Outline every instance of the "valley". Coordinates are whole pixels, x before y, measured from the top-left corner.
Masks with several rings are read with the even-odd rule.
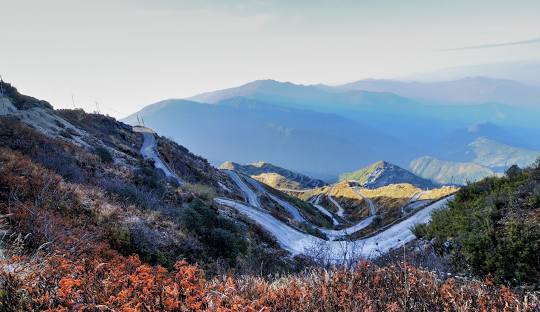
[[[345,250],[337,250],[345,245],[367,245],[366,251],[353,257],[365,257],[374,252],[374,246],[382,245],[381,253],[406,243],[413,237],[406,229],[417,222],[426,222],[432,208],[444,206],[444,199],[458,189],[450,188],[443,192],[438,189],[424,191],[410,184],[398,184],[406,180],[423,182],[419,186],[435,186],[394,165],[381,162],[362,170],[362,176],[349,176],[348,180],[330,185],[322,181],[262,162],[247,166],[231,163],[221,166],[227,169],[210,169],[203,159],[193,156],[181,156],[188,151],[160,138],[151,128],[139,126],[132,127],[108,121],[113,126],[128,132],[131,137],[141,136],[137,141],[110,145],[105,141],[94,140],[87,133],[99,131],[109,131],[108,138],[115,130],[102,126],[97,128],[82,121],[88,118],[83,112],[69,111],[55,111],[49,106],[37,106],[38,101],[28,97],[27,104],[13,108],[7,116],[16,115],[27,109],[47,118],[37,119],[22,119],[22,122],[57,140],[65,141],[69,144],[96,151],[103,160],[116,166],[125,163],[135,164],[137,158],[147,161],[156,173],[160,172],[165,182],[171,186],[193,192],[204,200],[213,200],[217,205],[234,209],[258,224],[275,238],[281,247],[295,255],[308,253],[311,248],[328,248],[328,256],[335,263],[340,252],[354,256]],[[293,189],[276,189],[259,181],[261,173],[280,175],[286,186],[295,185]],[[195,169],[194,165],[211,170],[199,178],[188,174],[183,168]],[[77,136],[65,134],[46,120],[55,120]],[[417,205],[424,209],[412,209],[410,217],[402,213],[401,207]],[[388,242],[390,234],[397,231],[401,228],[403,239]],[[396,192],[392,186],[410,188],[405,192]],[[369,228],[360,235],[370,238],[348,239]],[[171,148],[182,151],[181,154],[170,155]],[[116,148],[130,144],[129,152]],[[174,161],[180,156],[186,159],[181,163]],[[1,100],[12,102],[14,97],[6,97]],[[211,197],[204,199],[208,192],[212,193]],[[428,210],[418,218],[417,213]],[[430,192],[439,196],[425,196]],[[141,144],[139,149],[134,148],[134,144]],[[342,261],[354,261],[351,257]],[[90,117],[99,119],[99,114]],[[13,88],[5,84],[6,89]],[[351,180],[356,177],[361,180]]]
[[[222,272],[233,272],[239,276],[250,274],[294,274],[310,268],[347,268],[369,261],[385,261],[396,252],[413,255],[417,252],[418,236],[434,235],[429,228],[432,217],[452,207],[456,196],[462,200],[470,186],[460,187],[457,182],[443,183],[435,176],[430,180],[414,174],[420,170],[414,165],[410,171],[387,161],[380,160],[359,169],[340,174],[337,180],[327,181],[262,161],[246,165],[228,162],[217,168],[179,144],[148,127],[124,124],[101,114],[88,114],[80,110],[55,110],[48,103],[22,95],[8,83],[1,86],[10,92],[0,99],[10,107],[0,119],[0,196],[6,204],[1,207],[7,225],[2,230],[8,238],[0,247],[1,261],[14,261],[9,264],[40,272],[44,266],[54,265],[58,253],[66,263],[80,263],[79,253],[85,252],[96,263],[130,262],[142,269],[153,265],[160,270],[179,270],[188,263],[198,263],[208,276],[215,278]],[[534,155],[523,148],[498,149],[501,145],[488,140],[476,139],[483,145],[501,150],[501,154],[477,153],[476,159],[491,159],[490,165],[509,155],[517,161],[529,162]],[[22,280],[33,276],[24,271],[3,279]],[[437,269],[448,255],[438,255],[430,268]],[[66,280],[70,270],[48,270]],[[22,253],[35,253],[40,257],[16,258]],[[24,232],[30,239],[20,244],[20,237]],[[109,272],[118,271],[117,266],[105,267]],[[84,247],[73,244],[73,239],[83,242]],[[22,207],[31,211],[30,215],[11,211],[26,211]],[[425,168],[420,174],[425,177],[429,171]],[[91,278],[87,273],[82,273],[81,278]],[[450,167],[451,174],[459,172]]]

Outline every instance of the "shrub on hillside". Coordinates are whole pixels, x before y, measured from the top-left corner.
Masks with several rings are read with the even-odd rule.
[[[161,198],[157,192],[138,187],[137,186],[122,179],[109,177],[98,180],[98,184],[107,194],[118,196],[120,200],[133,204],[140,208],[150,210],[159,210],[160,206],[162,206]]]
[[[149,189],[158,192],[159,194],[163,194],[165,190],[166,180],[165,176],[161,170],[154,168],[152,164],[149,160],[144,160],[141,164],[138,169],[134,173],[134,177],[133,181],[135,185]]]
[[[245,253],[247,249],[247,242],[243,235],[238,225],[232,220],[222,216],[218,212],[213,206],[209,206],[201,200],[195,199],[186,207],[182,211],[179,221],[187,231],[195,234],[208,248],[208,257],[223,258],[233,263],[239,254]]]
[[[182,184],[182,188],[194,193],[199,197],[209,202],[213,201],[217,196],[215,189],[207,185],[201,184],[197,184],[187,183],[183,185]]]
[[[98,146],[94,150],[97,156],[105,163],[112,163],[114,160],[113,156],[110,151],[106,148],[102,146]]]
[[[57,256],[47,256],[41,262],[29,261],[15,273],[0,271],[0,308],[4,311],[32,311],[36,310],[77,311],[266,311],[509,311],[538,311],[540,304],[537,294],[519,293],[505,287],[493,286],[491,281],[480,282],[451,279],[444,281],[437,280],[432,274],[407,266],[378,267],[362,261],[354,270],[335,269],[329,270],[312,270],[302,275],[285,276],[271,281],[251,276],[236,278],[230,276],[208,280],[201,268],[179,260],[172,271],[142,263],[137,257],[124,257],[116,255],[100,256],[101,250],[96,248],[95,253],[89,258],[68,258]],[[20,265],[15,261],[9,265]]]
[[[25,155],[60,175],[67,180],[73,182],[80,183],[88,179],[92,172],[92,168],[95,167],[95,160],[83,150],[59,140],[50,138],[35,130],[13,119],[0,117],[0,146],[9,148]]]
[[[538,283],[540,279],[540,226],[539,219],[540,207],[536,191],[540,186],[540,181],[534,179],[540,168],[519,169],[516,165],[508,169],[505,177],[490,177],[462,188],[456,195],[455,200],[449,203],[449,209],[433,212],[431,224],[417,226],[414,231],[417,236],[433,240],[440,253],[450,252],[455,266],[460,270],[483,276],[490,275],[498,282],[517,285]]]
[[[540,307],[537,295],[494,286],[489,279],[483,282],[458,279],[440,280],[430,273],[405,265],[378,267],[363,261],[352,269],[310,270],[300,274],[265,278],[249,275],[235,277],[224,270],[219,278],[208,279],[198,266],[179,261],[169,270],[142,262],[139,256],[123,256],[106,244],[107,236],[102,226],[94,223],[91,206],[100,204],[83,196],[83,186],[73,187],[63,182],[59,176],[37,165],[28,158],[10,150],[0,148],[0,212],[9,216],[10,231],[23,238],[24,249],[12,257],[0,259],[0,311],[11,311],[247,311],[466,311],[537,311]],[[193,200],[179,217],[186,231],[183,253],[189,248],[194,255],[230,259],[245,251],[244,231],[232,221],[220,215],[216,209],[199,200]],[[154,253],[145,247],[159,245],[167,236],[158,229],[147,227],[148,222],[138,222],[136,215],[130,214],[128,226],[115,232],[114,237],[118,244],[136,247],[151,262],[162,263],[171,260],[166,252],[166,246]],[[286,258],[280,250],[276,254],[264,253],[267,262],[256,262],[267,266],[255,272],[266,273],[265,269]],[[112,220],[110,224],[119,225],[118,220]]]

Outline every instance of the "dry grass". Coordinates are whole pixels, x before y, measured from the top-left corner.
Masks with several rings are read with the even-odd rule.
[[[420,196],[419,200],[435,200],[452,194],[458,191],[459,189],[458,187],[452,186],[445,186],[440,188],[431,190],[425,192]]]
[[[374,189],[360,188],[359,191],[375,203],[382,218],[382,224],[387,224],[400,217],[400,211],[402,206],[406,205],[415,194],[422,192],[418,200],[435,200],[449,195],[457,191],[458,187],[449,187],[447,186],[436,189],[425,191],[411,184],[405,183],[394,184]],[[310,190],[306,192],[292,194],[303,200],[307,200],[322,193],[326,196],[332,196],[347,211],[349,221],[355,221],[369,216],[369,208],[366,201],[359,195],[357,191],[350,187],[347,181],[343,181],[330,186]],[[328,201],[322,201],[322,204],[330,210],[335,212],[333,205]]]
[[[217,197],[217,193],[216,193],[215,189],[207,185],[202,184],[190,183],[186,183],[180,187],[184,189],[195,194],[208,202],[212,202],[215,197]]]
[[[296,192],[292,193],[292,191],[290,194],[299,198],[306,201],[313,197],[321,194],[325,194],[325,195],[329,192],[330,188],[331,187],[326,186],[309,190],[302,192]]]
[[[343,181],[336,184],[331,188],[327,194],[331,195],[344,209],[348,215],[348,219],[354,222],[355,221],[360,220],[369,216],[370,212],[369,207],[366,201],[354,190],[349,186],[347,181]]]
[[[262,174],[251,176],[253,178],[265,184],[277,189],[291,189],[295,190],[298,189],[302,189],[302,186],[298,183],[294,181],[290,180],[279,174],[275,173],[262,173]]]
[[[403,184],[395,184],[382,187],[374,189],[362,189],[361,192],[375,202],[377,206],[384,210],[390,210],[399,209],[408,202],[411,197],[422,190],[410,184]]]
[[[291,275],[269,281],[255,276],[234,277],[230,276],[211,280],[206,279],[204,272],[197,267],[182,261],[177,262],[172,271],[144,264],[136,257],[124,257],[108,252],[107,256],[93,255],[87,259],[69,259],[59,256],[48,257],[40,263],[33,261],[23,263],[13,262],[9,265],[21,267],[15,275],[1,270],[0,277],[5,294],[0,299],[0,307],[4,311],[32,311],[36,310],[59,311],[306,311],[521,311],[538,311],[540,304],[538,294],[524,292],[493,284],[491,280],[481,281],[457,279],[439,280],[432,274],[404,264],[382,267],[363,261],[353,269],[312,270],[301,275]],[[107,250],[95,248],[94,252],[102,252]]]

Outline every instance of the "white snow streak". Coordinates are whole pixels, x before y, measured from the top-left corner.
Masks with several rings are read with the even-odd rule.
[[[327,250],[331,259],[342,259],[344,255],[344,242],[336,241],[326,241],[322,239],[299,231],[282,222],[263,210],[248,206],[229,199],[219,198],[214,201],[222,205],[237,209],[241,213],[258,223],[264,228],[275,236],[281,246],[295,255],[298,254],[308,253],[312,248],[319,248]],[[431,219],[431,214],[434,210],[444,208],[446,205],[454,196],[440,200],[430,205],[406,219],[371,237],[354,241],[354,245],[356,249],[352,254],[367,258],[377,256],[402,245],[414,239],[414,235],[411,230],[414,225],[429,222]]]

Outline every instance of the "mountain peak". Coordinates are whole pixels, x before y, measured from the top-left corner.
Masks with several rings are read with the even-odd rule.
[[[371,166],[381,167],[383,168],[385,167],[396,166],[388,162],[383,160],[380,160],[376,162]]]
[[[261,168],[265,166],[272,165],[264,161],[258,161],[250,164],[256,167]]]
[[[293,85],[293,83],[289,82],[282,82],[277,80],[271,79],[258,79],[260,80],[255,80],[247,83],[243,85],[246,86],[250,85],[253,86],[268,86],[283,85],[290,84],[288,85]]]
[[[381,160],[354,172],[344,174],[340,176],[340,180],[353,180],[357,181],[365,187],[370,188],[376,188],[391,184],[404,183],[408,183],[421,188],[431,188],[436,187],[436,184],[429,180],[417,176],[411,172],[398,166],[383,160]]]

